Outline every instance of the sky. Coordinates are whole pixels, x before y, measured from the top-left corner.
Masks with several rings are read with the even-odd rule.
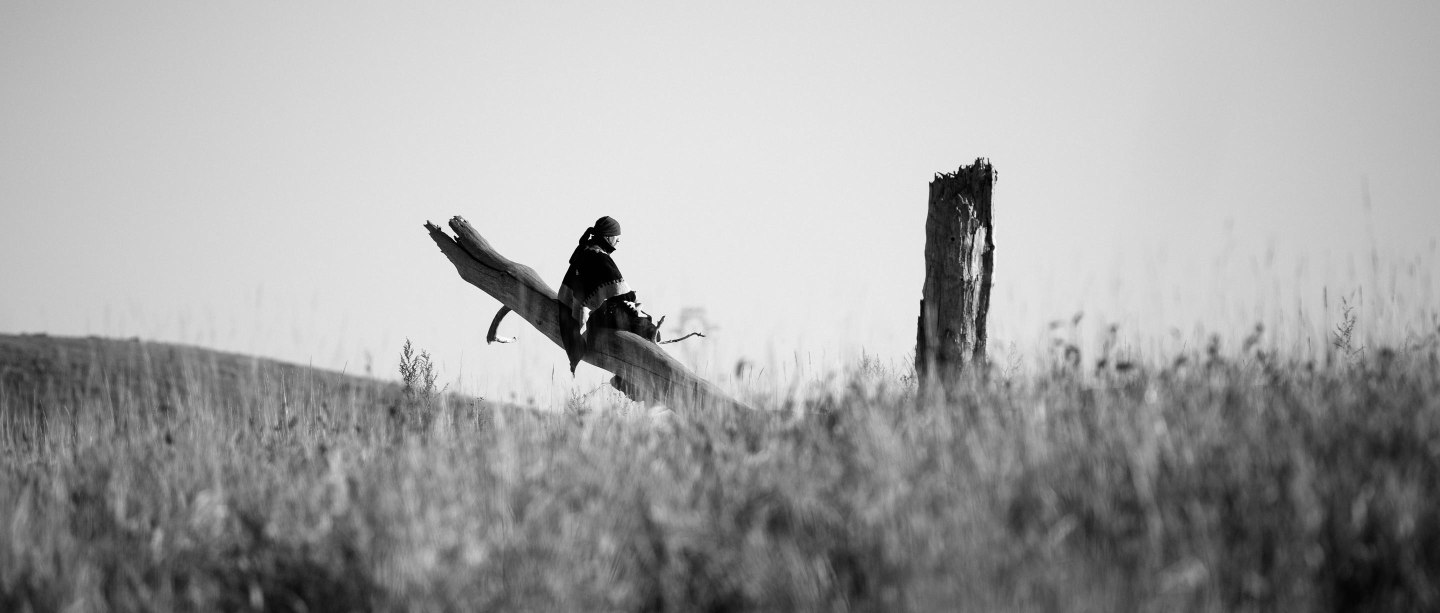
[[[405,338],[430,352],[455,389],[496,396],[589,386],[603,378],[593,368],[570,380],[562,353],[514,317],[501,328],[519,343],[486,347],[484,331],[498,303],[461,280],[421,227],[461,214],[501,251],[557,285],[577,237],[601,214],[620,220],[626,237],[615,259],[648,311],[676,319],[684,308],[702,308],[709,337],[669,346],[676,356],[717,377],[741,359],[789,372],[818,372],[862,354],[900,364],[912,350],[922,280],[927,186],[932,177],[985,157],[995,164],[996,266],[990,351],[1007,356],[1043,353],[1053,320],[1085,313],[1076,335],[1091,341],[1114,324],[1137,353],[1191,346],[1206,334],[1241,335],[1263,322],[1278,345],[1320,345],[1346,297],[1375,343],[1398,342],[1435,316],[1440,206],[1440,5],[1435,2],[889,3],[725,2],[95,2],[0,0],[0,333],[89,334],[182,342],[391,377]]]

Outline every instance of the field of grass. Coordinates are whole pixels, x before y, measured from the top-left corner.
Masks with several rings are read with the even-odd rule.
[[[913,379],[868,362],[856,366],[841,385],[748,413],[677,405],[663,417],[619,400],[538,411],[440,393],[425,376],[423,357],[409,357],[407,383],[388,383],[191,348],[126,341],[0,336],[0,611],[174,610],[961,611],[1396,611],[1440,609],[1440,328],[1399,348],[1338,354],[1328,365],[1293,362],[1249,347],[1235,355],[1207,351],[1100,369],[1065,365],[1033,373],[995,372],[963,381],[947,399],[918,392]]]

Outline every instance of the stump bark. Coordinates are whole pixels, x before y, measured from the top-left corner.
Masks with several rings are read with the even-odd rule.
[[[926,269],[918,323],[915,367],[922,383],[938,381],[947,384],[953,381],[970,365],[982,363],[985,358],[986,325],[993,274],[993,232],[992,195],[996,174],[988,160],[981,158],[953,173],[938,173],[930,184],[924,255]]]
[[[532,268],[509,260],[498,253],[466,220],[457,216],[448,221],[454,237],[427,220],[425,226],[440,249],[455,266],[461,278],[482,290],[522,317],[556,345],[563,348],[558,323],[559,303],[555,293]],[[636,389],[632,396],[636,400],[669,402],[674,410],[698,406],[727,406],[748,409],[752,407],[730,396],[709,381],[699,377],[655,344],[630,332],[600,329],[591,339],[584,361],[619,376]]]

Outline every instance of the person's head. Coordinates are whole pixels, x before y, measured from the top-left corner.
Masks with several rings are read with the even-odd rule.
[[[612,250],[617,248],[621,230],[620,224],[614,218],[607,216],[601,216],[590,229],[590,233],[601,241]]]

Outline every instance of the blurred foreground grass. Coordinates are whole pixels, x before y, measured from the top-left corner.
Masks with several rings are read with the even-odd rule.
[[[442,394],[425,385],[407,387],[196,349],[100,339],[0,338],[0,610],[460,610],[791,611],[1435,610],[1440,604],[1440,329],[1402,349],[1342,356],[1329,366],[1287,362],[1266,353],[1191,355],[1082,373],[1072,369],[966,380],[948,400],[922,399],[911,381],[868,362],[854,369],[843,387],[752,414],[677,407],[666,417],[623,403],[600,410],[533,411]]]

